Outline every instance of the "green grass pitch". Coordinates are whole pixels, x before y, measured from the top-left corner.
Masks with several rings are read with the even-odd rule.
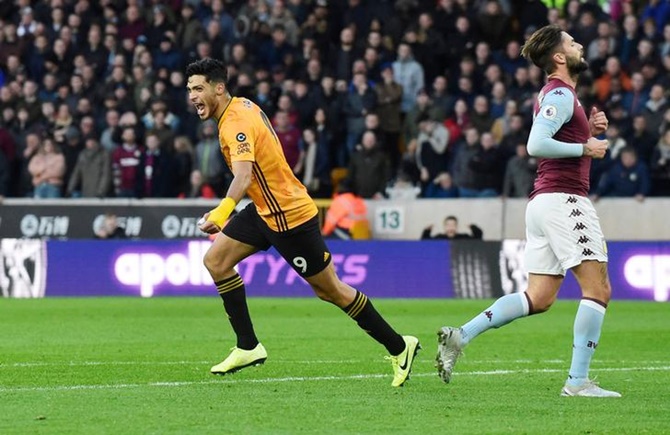
[[[488,301],[437,300],[375,300],[375,305],[400,332],[419,336],[423,347],[417,358],[411,379],[402,389],[391,388],[391,364],[384,359],[385,352],[338,309],[315,299],[249,299],[258,335],[270,353],[267,364],[224,377],[210,376],[209,367],[223,359],[234,341],[219,299],[212,298],[163,298],[151,299],[111,298],[19,300],[0,300],[0,434],[225,434],[368,433],[533,434],[670,433],[670,304],[614,301],[609,308],[592,371],[604,387],[621,391],[623,399],[559,398],[570,360],[572,327],[577,301],[560,301],[548,313],[521,320],[478,337],[458,364],[451,385],[442,384],[433,367],[437,327],[446,324],[458,325],[487,306]]]

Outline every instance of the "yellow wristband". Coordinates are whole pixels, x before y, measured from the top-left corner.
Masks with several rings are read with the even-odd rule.
[[[236,202],[230,197],[225,197],[220,203],[217,207],[211,210],[207,220],[216,224],[220,228],[222,228],[224,224],[236,206]]]

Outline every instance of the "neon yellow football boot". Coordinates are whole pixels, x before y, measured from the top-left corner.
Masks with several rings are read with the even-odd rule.
[[[391,361],[394,372],[394,378],[392,382],[392,387],[401,387],[409,377],[414,359],[419,349],[421,349],[418,338],[411,336],[404,336],[402,337],[406,344],[404,351],[398,355],[389,357]]]
[[[262,344],[258,343],[254,349],[250,350],[243,350],[233,346],[232,351],[226,359],[220,363],[214,366],[210,370],[212,374],[223,375],[236,372],[244,368],[263,364],[267,358],[267,353]]]

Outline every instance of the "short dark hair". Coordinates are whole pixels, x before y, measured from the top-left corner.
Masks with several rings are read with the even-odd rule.
[[[562,29],[557,25],[550,25],[542,27],[531,35],[523,46],[521,53],[523,57],[532,61],[537,66],[549,74],[555,72],[556,66],[552,59],[553,55],[562,44]]]
[[[210,58],[203,58],[188,65],[186,69],[186,74],[187,78],[196,75],[201,75],[205,77],[208,82],[221,82],[227,85],[228,77],[226,64],[222,61]]]
[[[458,223],[458,221],[457,217],[453,215],[448,215],[444,220],[444,222],[451,220],[456,221],[454,222]]]

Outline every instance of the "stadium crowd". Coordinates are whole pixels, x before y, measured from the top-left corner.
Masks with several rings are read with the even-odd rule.
[[[593,196],[670,196],[670,0],[629,1],[559,0],[124,0],[17,0],[0,2],[0,197],[222,197],[231,177],[220,154],[215,122],[200,122],[187,98],[184,71],[189,62],[205,57],[221,58],[228,63],[230,92],[257,102],[271,119],[290,165],[314,197],[332,197],[333,168],[345,168],[349,184],[364,198],[403,197],[525,197],[531,190],[537,162],[525,150],[534,100],[544,81],[543,73],[519,55],[525,37],[548,22],[560,25],[582,44],[591,68],[578,84],[578,94],[587,111],[594,105],[606,111],[611,124],[606,134],[612,148],[606,159],[594,162],[591,175]]]

